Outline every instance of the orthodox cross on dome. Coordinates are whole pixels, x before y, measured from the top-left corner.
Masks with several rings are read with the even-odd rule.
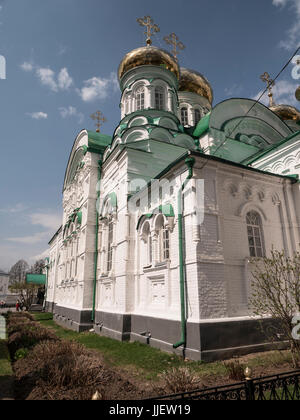
[[[103,115],[101,111],[96,111],[95,113],[90,116],[90,118],[97,122],[95,124],[97,128],[96,131],[98,133],[100,133],[100,128],[103,124],[103,123],[107,122],[107,120]]]
[[[275,103],[273,97],[273,93],[272,89],[275,85],[275,81],[270,77],[269,73],[265,72],[260,78],[264,83],[267,83],[267,87],[269,92],[268,97],[269,95],[269,107],[271,107],[275,105]]]
[[[154,22],[151,16],[146,16],[142,18],[138,18],[137,21],[140,25],[141,26],[145,26],[146,28],[145,34],[147,37],[146,43],[149,47],[150,46],[152,45],[152,41],[151,38],[154,34],[155,33],[160,32],[160,29],[158,25],[154,24]]]
[[[184,44],[180,41],[179,40],[178,36],[174,33],[172,33],[168,36],[165,36],[164,39],[165,42],[173,47],[173,50],[171,51],[177,62],[178,60],[178,58],[177,58],[179,51],[177,50],[183,50],[186,48]]]

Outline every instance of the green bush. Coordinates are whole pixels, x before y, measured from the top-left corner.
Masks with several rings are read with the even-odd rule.
[[[29,351],[28,349],[22,348],[18,350],[17,350],[14,357],[15,357],[15,360],[20,360],[24,358],[28,355]]]

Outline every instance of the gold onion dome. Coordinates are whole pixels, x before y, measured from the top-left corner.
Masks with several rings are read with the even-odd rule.
[[[212,105],[213,99],[213,91],[211,86],[207,79],[201,74],[193,70],[181,68],[181,73],[179,87],[179,91],[186,91],[195,93],[203,97],[207,98]]]
[[[287,121],[288,120],[296,121],[296,122],[300,121],[300,111],[295,108],[295,107],[287,105],[275,105],[270,107],[270,110],[273,112],[283,120]]]
[[[180,72],[178,64],[173,56],[168,52],[159,48],[148,45],[149,46],[138,48],[126,54],[120,64],[118,72],[119,80],[121,79],[124,74],[130,70],[139,66],[149,65],[156,66],[161,66],[175,74],[175,76],[179,79]]]

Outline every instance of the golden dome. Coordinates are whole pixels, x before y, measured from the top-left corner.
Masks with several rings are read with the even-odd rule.
[[[210,84],[206,78],[201,74],[193,70],[181,68],[181,74],[179,86],[179,91],[186,91],[195,93],[203,97],[207,98],[212,105],[213,99],[213,92]]]
[[[132,51],[125,55],[123,59],[120,64],[118,72],[119,80],[128,71],[136,67],[146,65],[158,66],[162,66],[166,69],[174,73],[179,80],[180,69],[174,57],[168,52],[159,48],[148,45],[149,46],[139,48]]]
[[[270,106],[270,110],[274,112],[277,115],[283,120],[289,120],[296,121],[296,122],[300,121],[300,111],[298,110],[294,107],[287,105],[275,105],[271,107]]]
[[[299,86],[296,91],[295,94],[296,99],[299,101],[300,101],[300,86]]]

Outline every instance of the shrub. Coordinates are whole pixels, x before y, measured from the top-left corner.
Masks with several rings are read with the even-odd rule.
[[[32,326],[32,322],[26,319],[22,319],[20,318],[18,319],[14,319],[9,321],[7,325],[7,331],[9,336],[16,332],[23,331],[23,330]]]
[[[38,324],[32,323],[29,325],[24,325],[19,328],[19,330],[9,335],[8,342],[9,349],[11,353],[12,357],[14,357],[16,352],[20,349],[30,349],[39,343],[43,341],[49,340],[54,341],[59,341],[56,335],[48,329],[40,327]]]
[[[30,314],[26,312],[16,312],[14,313],[9,313],[8,318],[10,320],[12,319],[25,318],[31,321],[34,321],[34,317]]]
[[[41,342],[30,351],[25,359],[17,361],[14,366],[21,399],[34,400],[91,400],[93,395],[98,392],[101,398],[110,399],[121,399],[132,398],[132,395],[139,395],[136,387],[125,380],[116,372],[106,366],[99,355],[92,351],[88,350],[78,343],[61,340],[56,342],[52,341]]]
[[[223,364],[225,368],[228,375],[229,379],[237,381],[244,381],[245,379],[245,366],[241,364],[239,360],[234,360],[236,361],[228,362]]]
[[[201,386],[200,379],[187,368],[183,367],[184,368],[173,368],[169,370],[163,372],[160,376],[164,384],[164,388],[166,392],[174,393],[187,392],[195,389]]]

